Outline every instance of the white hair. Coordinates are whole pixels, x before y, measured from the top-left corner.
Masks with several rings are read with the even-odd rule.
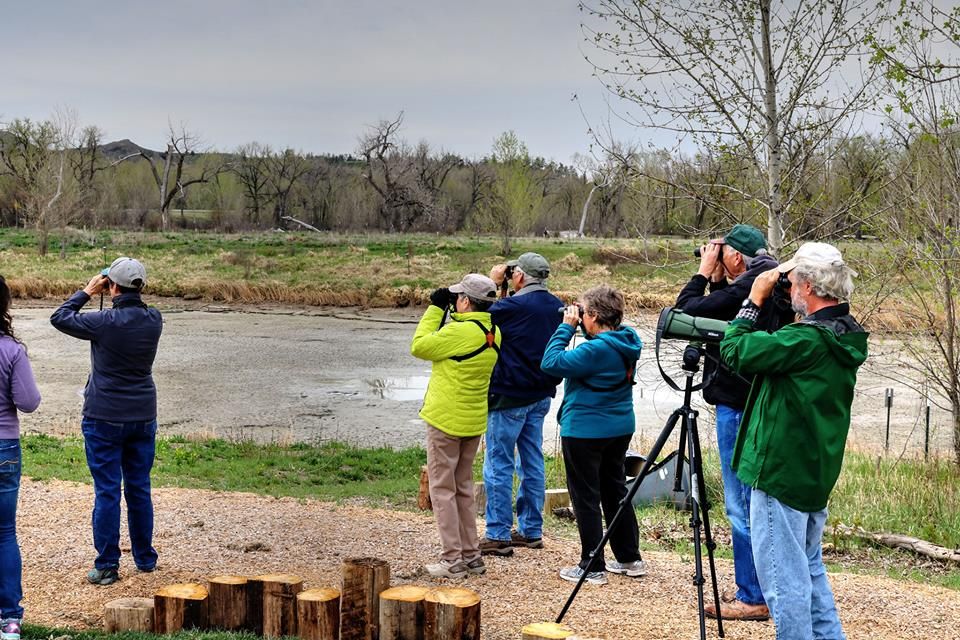
[[[797,265],[794,270],[796,280],[808,282],[817,296],[821,298],[833,299],[843,302],[848,302],[854,290],[853,271],[845,265],[824,265],[805,262]]]

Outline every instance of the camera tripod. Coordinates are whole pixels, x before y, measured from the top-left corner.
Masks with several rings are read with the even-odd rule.
[[[622,499],[599,544],[588,554],[591,561],[601,552],[608,541],[612,530],[618,525],[625,510],[633,508],[632,501],[641,484],[642,479],[646,476],[678,423],[680,423],[680,435],[674,491],[680,491],[684,469],[683,450],[687,451],[687,469],[691,498],[691,513],[690,524],[693,536],[695,567],[693,582],[697,589],[697,599],[700,639],[705,640],[706,634],[704,603],[704,579],[701,538],[701,529],[708,556],[713,597],[718,616],[717,625],[719,637],[724,637],[714,558],[715,543],[712,537],[709,521],[709,503],[707,503],[697,422],[698,411],[691,409],[692,392],[697,391],[710,384],[710,380],[705,380],[694,386],[693,377],[699,370],[699,364],[704,352],[703,346],[691,344],[684,351],[682,368],[685,378],[683,405],[672,412],[656,440],[626,496]],[[586,579],[588,571],[584,571],[557,618],[556,623],[561,622]],[[670,386],[678,391],[682,389],[661,369],[661,373]]]

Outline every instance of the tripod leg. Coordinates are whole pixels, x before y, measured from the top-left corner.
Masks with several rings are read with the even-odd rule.
[[[712,537],[709,518],[710,505],[707,497],[702,464],[702,458],[699,437],[696,422],[695,412],[690,419],[690,428],[688,429],[691,478],[691,491],[695,492],[696,499],[694,503],[695,514],[693,518],[702,517],[703,534],[708,558],[714,604],[717,614],[718,637],[724,637],[719,593],[716,575],[714,552],[717,545]],[[698,605],[700,614],[701,638],[705,638],[705,617],[703,605],[703,582],[702,561],[699,548],[696,552],[698,591]],[[694,524],[695,546],[699,547],[699,520]]]
[[[678,452],[673,490],[675,493],[681,491],[684,474],[684,464],[685,450],[687,449],[688,435],[686,413],[690,411],[689,407],[683,407],[677,411],[683,411],[684,418],[681,422],[680,437],[679,436]]]
[[[597,546],[589,555],[591,562],[604,547],[608,541],[611,533],[619,522],[625,508],[633,508],[632,501],[641,483],[642,478],[646,476],[656,460],[678,421],[684,414],[683,409],[677,409],[671,414],[649,453],[630,490],[620,503],[617,512],[611,521],[607,523],[607,528],[601,540]],[[585,581],[588,572],[584,571],[567,600],[557,618],[555,623],[560,623],[563,619]]]
[[[717,545],[710,530],[710,502],[707,498],[706,482],[703,476],[703,459],[700,448],[700,435],[696,429],[696,422],[692,433],[692,449],[697,461],[697,480],[699,484],[697,490],[703,501],[701,512],[703,516],[703,537],[707,547],[707,558],[710,563],[710,581],[713,588],[713,602],[717,612],[717,635],[723,638],[723,618],[720,607],[720,591],[717,587],[717,569],[714,554]]]

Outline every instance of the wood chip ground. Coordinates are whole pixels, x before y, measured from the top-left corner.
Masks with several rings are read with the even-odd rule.
[[[156,546],[161,556],[156,573],[136,573],[124,538],[120,582],[106,588],[88,584],[84,578],[94,559],[90,532],[91,486],[56,481],[41,483],[23,479],[18,520],[23,555],[26,620],[43,625],[85,628],[102,626],[103,603],[118,597],[148,596],[165,584],[203,581],[211,575],[230,574],[296,573],[304,578],[306,588],[339,586],[341,560],[346,557],[377,556],[390,562],[393,584],[446,584],[422,574],[422,563],[435,560],[440,548],[431,515],[293,499],[181,489],[156,489]],[[645,554],[651,568],[650,574],[640,580],[611,575],[608,586],[585,585],[564,621],[585,636],[613,639],[695,638],[698,632],[692,558],[663,552]],[[947,589],[886,578],[843,573],[830,575],[843,622],[849,639],[960,639],[960,594]],[[489,559],[487,574],[461,581],[482,596],[482,627],[484,640],[516,640],[524,623],[554,620],[574,585],[560,580],[556,570],[578,558],[577,542],[547,537],[543,550],[518,549],[513,559]],[[728,622],[725,626],[727,639],[771,639],[775,637],[773,623]],[[732,563],[720,560],[721,588],[732,584]],[[708,623],[708,638],[717,638],[715,622]]]

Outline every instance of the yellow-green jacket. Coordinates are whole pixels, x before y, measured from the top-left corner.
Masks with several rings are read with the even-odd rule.
[[[419,415],[429,424],[451,436],[470,437],[481,435],[486,429],[488,392],[491,374],[497,359],[501,336],[500,330],[493,329],[496,348],[487,348],[471,358],[459,361],[451,358],[468,355],[488,343],[486,333],[491,331],[492,323],[489,312],[451,313],[451,320],[438,329],[443,317],[443,310],[431,304],[418,324],[410,350],[413,356],[433,362],[431,377]],[[473,321],[480,322],[482,329]]]

